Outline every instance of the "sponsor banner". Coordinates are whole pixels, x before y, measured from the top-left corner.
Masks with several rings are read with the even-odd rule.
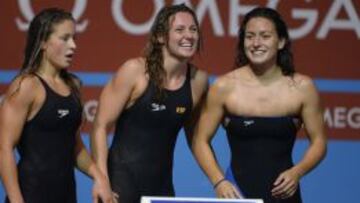
[[[327,133],[330,138],[341,139],[360,139],[360,98],[359,94],[338,94],[322,93],[321,95],[322,99],[325,104],[324,113],[325,126],[327,127]]]
[[[57,1],[53,0],[43,1],[19,0],[17,1],[0,1],[0,28],[2,35],[0,42],[2,44],[0,66],[8,68],[21,66],[25,39],[25,33],[33,16],[43,8],[56,6],[64,8],[72,12],[77,22],[77,29],[78,33],[77,42],[78,48],[73,67],[77,71],[113,71],[127,59],[141,54],[146,41],[148,32],[156,13],[162,6],[184,2],[194,9],[199,19],[204,37],[204,48],[200,56],[196,57],[195,64],[213,74],[221,74],[230,70],[233,66],[238,26],[245,13],[256,6],[267,6],[277,9],[284,17],[290,28],[290,34],[294,41],[293,46],[296,66],[299,71],[314,77],[350,79],[357,79],[360,74],[356,59],[357,53],[351,47],[360,47],[360,1],[354,0],[329,0],[325,1],[307,0],[296,0],[292,1],[278,0],[150,0],[115,0],[101,1],[75,0]]]

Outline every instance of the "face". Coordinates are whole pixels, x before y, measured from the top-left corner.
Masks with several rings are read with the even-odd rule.
[[[53,26],[53,31],[46,42],[44,42],[42,47],[43,49],[43,60],[48,62],[56,68],[66,68],[70,66],[75,52],[76,46],[74,39],[75,33],[75,25],[73,21],[69,20],[65,20]]]
[[[285,41],[280,39],[277,34],[274,24],[269,20],[265,18],[261,17],[256,17],[251,19],[250,19],[246,26],[244,42],[245,53],[251,64],[256,65],[272,65],[276,64],[277,56],[277,52],[284,47]]]
[[[193,57],[196,52],[198,47],[199,37],[199,32],[195,22],[191,14],[184,12],[179,12],[174,15],[170,20],[170,29],[168,35],[168,42],[166,47],[164,47],[165,51],[170,55],[177,58],[182,59],[189,59]]]

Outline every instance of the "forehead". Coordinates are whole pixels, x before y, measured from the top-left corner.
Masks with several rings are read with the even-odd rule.
[[[246,32],[257,31],[263,31],[276,32],[274,23],[270,20],[264,17],[255,17],[251,19],[250,19],[247,24],[245,30]]]
[[[75,31],[75,24],[72,20],[68,19],[64,19],[66,20],[63,20],[57,23],[52,26],[53,33],[74,33]]]
[[[170,24],[171,26],[184,25],[195,25],[195,22],[193,17],[190,13],[186,12],[178,12],[172,16],[170,20]]]

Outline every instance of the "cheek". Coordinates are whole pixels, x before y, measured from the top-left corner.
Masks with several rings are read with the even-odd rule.
[[[247,48],[251,45],[251,41],[250,40],[246,40],[246,38],[243,42],[244,46],[244,48]]]
[[[47,56],[49,60],[53,61],[57,61],[62,60],[62,56],[64,56],[65,50],[64,52],[63,46],[59,46],[59,44],[57,44],[53,43],[47,50]]]
[[[56,43],[55,45],[54,43],[54,54],[58,54],[59,55],[64,53],[65,49],[64,47],[66,47],[60,43]]]
[[[250,44],[249,44],[245,42],[244,45],[244,51],[247,52],[248,52],[250,48]]]

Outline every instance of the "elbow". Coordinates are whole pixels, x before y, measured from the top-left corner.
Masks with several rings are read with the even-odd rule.
[[[196,157],[201,156],[203,154],[204,148],[207,145],[205,141],[195,136],[192,142],[191,149],[192,147],[192,151],[195,156]]]
[[[199,146],[199,142],[197,136],[194,136],[191,142],[191,143],[190,147],[192,152],[196,157],[196,152],[199,147],[198,144]]]
[[[324,159],[326,157],[328,149],[327,151],[327,141],[325,137],[321,139],[318,139],[316,143],[316,148],[318,152],[319,158],[320,161]]]

